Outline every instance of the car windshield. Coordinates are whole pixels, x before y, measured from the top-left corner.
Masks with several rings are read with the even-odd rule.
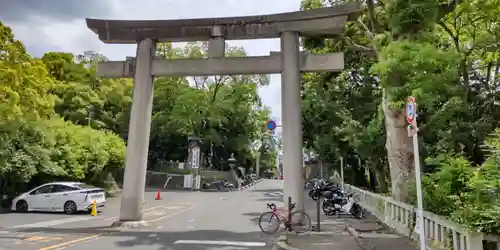
[[[88,184],[82,183],[77,183],[72,186],[82,189],[88,189],[95,188],[97,187]]]

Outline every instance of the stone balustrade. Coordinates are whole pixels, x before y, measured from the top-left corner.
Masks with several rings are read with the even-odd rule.
[[[437,250],[500,250],[500,236],[477,233],[470,232],[464,228],[448,219],[430,212],[424,211],[424,232],[427,240],[426,242],[428,249]],[[374,193],[348,184],[344,184],[344,190],[349,193],[354,193],[359,200],[359,203],[362,207],[388,226],[395,229],[398,233],[409,236],[417,242],[419,238],[415,228],[415,221],[414,219],[416,208],[412,205],[397,201],[390,197]],[[483,241],[488,241],[488,247],[483,246]]]

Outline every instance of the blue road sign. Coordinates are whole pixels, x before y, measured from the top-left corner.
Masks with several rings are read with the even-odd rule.
[[[407,122],[411,124],[413,122],[416,115],[416,105],[415,100],[414,98],[410,96],[407,101],[406,112]]]
[[[267,129],[272,130],[274,130],[277,126],[275,121],[271,120],[269,120],[266,124]]]

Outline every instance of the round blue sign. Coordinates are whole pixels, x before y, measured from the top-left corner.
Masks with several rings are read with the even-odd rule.
[[[412,117],[413,115],[413,105],[412,103],[408,103],[408,107],[407,105],[408,111],[408,116]]]
[[[274,130],[276,127],[276,122],[272,120],[271,120],[267,122],[266,125],[267,129],[272,130]]]
[[[406,109],[407,107],[406,114],[407,122],[411,124],[415,118],[416,114],[416,105],[415,100],[414,98],[410,96],[407,101]]]

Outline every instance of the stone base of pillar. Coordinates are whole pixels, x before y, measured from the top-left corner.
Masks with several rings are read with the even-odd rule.
[[[134,228],[147,227],[148,225],[148,223],[147,222],[142,220],[138,221],[119,221],[119,220],[112,223],[111,227],[120,228]]]

